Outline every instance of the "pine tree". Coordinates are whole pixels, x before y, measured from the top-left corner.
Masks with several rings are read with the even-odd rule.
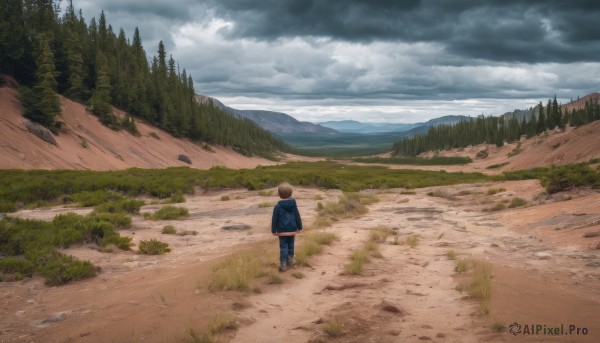
[[[540,102],[538,106],[538,111],[537,126],[536,130],[537,134],[539,134],[543,132],[547,129],[546,119],[546,115],[544,113],[544,107],[541,101]]]
[[[98,53],[96,64],[97,68],[96,72],[97,76],[96,86],[93,91],[90,103],[91,112],[100,117],[101,121],[105,124],[114,127],[117,125],[116,118],[112,112],[111,99],[110,95],[111,87],[107,69],[108,69],[106,59],[102,53]]]
[[[33,121],[37,122],[52,130],[57,128],[55,120],[56,116],[61,114],[60,100],[56,91],[57,83],[55,79],[57,75],[54,63],[54,56],[46,39],[43,35],[38,38],[40,44],[37,61],[36,83],[33,89],[33,107],[26,109],[25,116]]]

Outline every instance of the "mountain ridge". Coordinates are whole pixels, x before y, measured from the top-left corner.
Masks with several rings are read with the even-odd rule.
[[[423,126],[428,127],[432,125],[453,124],[463,120],[471,119],[471,117],[460,115],[445,115],[447,116],[437,117],[426,122],[408,123],[387,123],[383,122],[367,123],[354,120],[327,121],[323,122],[317,122],[317,124],[334,129],[340,132],[347,133],[355,133],[370,134],[381,133],[404,132],[419,128]]]
[[[313,133],[334,134],[338,133],[336,130],[312,123],[308,122],[299,121],[285,113],[265,110],[241,110],[230,107],[215,98],[199,94],[196,94],[196,101],[203,103],[211,103],[215,106],[224,110],[240,118],[245,118],[254,122],[263,128],[275,134],[292,133]]]

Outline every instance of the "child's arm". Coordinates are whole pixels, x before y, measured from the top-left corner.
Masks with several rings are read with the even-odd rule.
[[[278,215],[279,211],[277,211],[277,206],[279,205],[276,205],[273,210],[272,219],[272,223],[271,228],[272,234],[276,234],[277,225],[278,221]]]
[[[302,222],[299,211],[297,207],[297,205],[294,210],[295,210],[296,226],[297,230],[302,230]]]

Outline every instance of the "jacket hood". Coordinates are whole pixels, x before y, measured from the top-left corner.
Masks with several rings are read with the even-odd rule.
[[[282,208],[286,210],[290,210],[296,207],[297,206],[295,200],[292,198],[287,198],[289,199],[280,200],[278,203]]]

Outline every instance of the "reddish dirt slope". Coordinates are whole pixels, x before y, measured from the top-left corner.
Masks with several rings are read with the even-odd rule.
[[[474,162],[470,165],[473,169],[482,170],[491,165],[506,163],[503,167],[489,170],[493,171],[527,169],[544,166],[570,164],[574,163],[587,162],[591,159],[600,157],[600,120],[577,128],[569,128],[564,132],[558,131],[552,131],[547,134],[529,139],[522,139],[518,150],[517,143],[508,144],[499,148],[494,145],[487,145],[483,144],[462,149],[455,149],[448,151],[440,151],[440,155],[447,156],[467,156],[472,158]],[[488,150],[488,157],[481,159],[476,159],[476,154],[483,150]],[[432,156],[429,152],[426,156]]]
[[[575,101],[573,101],[569,103],[562,106],[564,112],[565,109],[571,111],[585,108],[585,103],[586,101],[591,103],[598,102],[600,101],[600,93],[591,93]]]
[[[97,118],[87,112],[83,105],[61,97],[62,115],[60,119],[64,124],[61,132],[56,138],[57,146],[49,144],[33,135],[25,128],[22,115],[23,109],[17,97],[16,90],[8,87],[1,87],[0,95],[0,169],[82,169],[105,170],[123,169],[132,167],[149,168],[162,168],[176,166],[191,166],[177,159],[179,154],[187,155],[192,161],[191,167],[206,169],[216,165],[226,166],[232,168],[250,168],[260,165],[274,164],[274,162],[259,158],[248,158],[240,155],[231,150],[215,146],[215,152],[210,152],[188,140],[174,138],[166,132],[136,120],[141,136],[136,137],[125,131],[116,132],[102,125]],[[156,133],[161,139],[150,137],[151,132]]]

